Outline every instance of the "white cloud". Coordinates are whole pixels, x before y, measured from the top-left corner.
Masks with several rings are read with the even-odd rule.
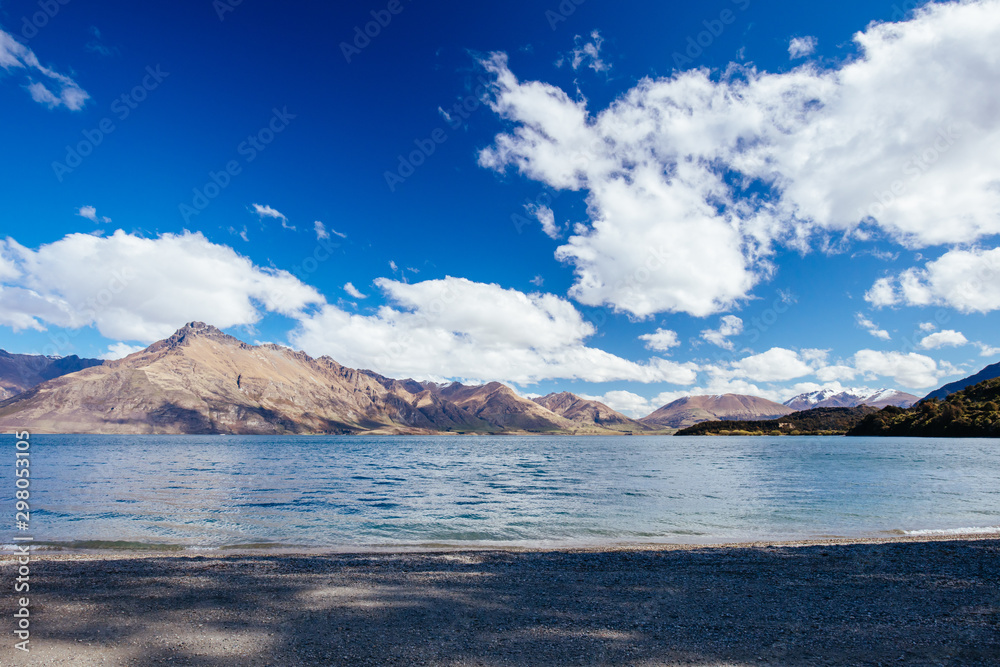
[[[98,216],[94,206],[85,205],[79,208],[77,212],[78,216],[83,217],[96,223],[104,223],[104,224],[112,222],[112,220],[105,216]]]
[[[962,333],[954,330],[944,330],[939,332],[930,334],[922,339],[919,344],[922,349],[935,349],[948,346],[952,347],[965,345],[969,342]]]
[[[657,328],[655,333],[639,335],[637,339],[645,341],[645,348],[658,351],[666,351],[672,348],[681,345],[677,333],[671,330]]]
[[[334,229],[327,229],[323,222],[317,220],[314,223],[314,230],[319,240],[330,238],[331,233],[341,238],[346,238],[348,234],[341,233]]]
[[[285,229],[296,230],[295,226],[291,225],[288,221],[287,217],[279,211],[268,205],[262,205],[254,203],[252,206],[255,212],[260,219],[267,217],[279,220]]]
[[[383,306],[373,315],[356,315],[327,304],[315,315],[303,319],[291,338],[293,344],[314,355],[326,354],[351,367],[369,368],[389,376],[434,379],[458,378],[473,381],[496,380],[528,385],[545,379],[577,379],[596,382],[623,380],[685,384],[695,381],[697,366],[691,363],[681,364],[654,357],[640,364],[583,344],[596,331],[569,302],[552,294],[528,293],[453,277],[411,284],[387,279],[375,280],[393,306]]]
[[[674,311],[704,316],[723,311],[747,297],[756,284],[772,275],[771,257],[776,242],[805,250],[812,238],[854,232],[861,223],[908,247],[968,243],[1000,231],[1000,114],[1000,90],[981,82],[1000,79],[1000,60],[994,56],[1000,37],[1000,0],[930,3],[907,22],[874,24],[854,37],[860,54],[833,69],[812,62],[783,73],[769,73],[734,65],[714,80],[707,70],[686,71],[664,79],[644,79],[604,110],[589,112],[586,99],[574,99],[552,84],[518,81],[501,53],[483,62],[496,79],[490,108],[514,126],[480,153],[480,165],[501,171],[511,165],[527,177],[558,189],[586,192],[590,220],[557,249],[556,257],[573,265],[577,279],[569,295],[588,306],[606,304],[639,317]]]
[[[71,78],[41,65],[37,57],[31,49],[19,42],[7,32],[0,30],[0,66],[9,73],[13,68],[25,70],[28,82],[25,86],[34,101],[52,108],[62,106],[74,111],[82,109],[90,96]],[[48,83],[33,80],[33,76],[42,75]]]
[[[731,315],[726,315],[721,318],[721,324],[718,330],[703,330],[701,333],[701,338],[712,344],[731,351],[734,349],[734,343],[727,338],[735,335],[739,335],[743,330],[743,322],[739,317]]]
[[[649,399],[628,391],[617,390],[607,392],[601,396],[580,394],[581,398],[600,402],[621,413],[633,418],[640,418],[647,415],[659,407],[652,405]]]
[[[857,313],[856,316],[858,324],[865,329],[873,336],[882,340],[890,340],[891,338],[890,334],[886,330],[879,328],[879,326],[871,320],[867,318],[861,313]]]
[[[936,385],[943,374],[932,358],[915,353],[904,354],[897,352],[885,352],[870,350],[861,350],[854,355],[853,360],[855,370],[870,380],[879,376],[890,377],[898,384],[911,388],[923,388]]]
[[[572,52],[571,56],[570,65],[574,71],[578,70],[581,66],[585,65],[597,72],[604,72],[610,70],[611,65],[600,58],[600,50],[604,41],[598,30],[594,30],[590,35],[592,41],[588,42],[580,35],[576,35],[574,39],[576,45]]]
[[[367,298],[367,295],[361,293],[350,281],[343,286],[344,291],[354,298],[363,299]]]
[[[526,207],[529,213],[538,219],[542,226],[543,232],[552,239],[559,239],[561,229],[556,225],[552,209],[543,205],[528,204]]]
[[[9,238],[0,243],[0,255],[16,267],[18,275],[5,278],[0,289],[0,323],[18,329],[29,328],[42,329],[46,325],[75,328],[93,325],[106,337],[116,340],[151,342],[167,336],[188,321],[201,320],[223,327],[256,323],[264,310],[299,317],[308,306],[325,302],[322,295],[287,272],[259,267],[227,246],[212,244],[201,233],[165,234],[156,238],[144,238],[119,230],[109,237],[75,233],[32,251]]]
[[[977,248],[969,250],[950,250],[936,260],[928,262],[923,268],[909,268],[898,275],[879,279],[864,297],[875,306],[888,306],[900,304],[917,306],[936,305],[950,306],[964,313],[975,312],[986,313],[1000,308],[1000,248],[986,250]]]
[[[814,369],[795,351],[777,347],[760,354],[749,356],[733,363],[732,371],[736,377],[741,377],[757,382],[764,382],[785,381],[811,374]]]
[[[118,342],[108,346],[108,351],[99,357],[104,360],[115,360],[123,358],[131,354],[144,350],[146,348],[141,345],[132,345],[122,342]]]
[[[986,357],[990,357],[1000,355],[1000,347],[994,347],[984,343],[980,342],[976,342],[975,345],[980,349],[981,356]]]
[[[937,330],[937,325],[931,322],[926,322],[919,325],[919,330],[923,332],[932,332]]]
[[[790,40],[788,51],[791,59],[795,59],[808,56],[814,53],[817,45],[817,39],[811,35],[804,37],[797,37]]]

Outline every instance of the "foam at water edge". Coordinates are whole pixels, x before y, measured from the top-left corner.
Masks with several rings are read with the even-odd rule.
[[[1000,534],[1000,526],[990,526],[986,527],[969,527],[950,529],[932,529],[918,530],[902,531],[904,535],[915,536],[950,535],[973,534]]]

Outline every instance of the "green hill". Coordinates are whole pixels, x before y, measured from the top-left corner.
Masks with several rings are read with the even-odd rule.
[[[945,400],[930,398],[907,410],[889,407],[867,417],[847,433],[854,436],[966,437],[1000,437],[1000,378],[993,378],[950,394]]]
[[[867,416],[875,414],[877,409],[867,406],[856,407],[818,408],[792,413],[778,419],[755,421],[713,421],[703,422],[678,431],[676,435],[843,435],[858,424]]]

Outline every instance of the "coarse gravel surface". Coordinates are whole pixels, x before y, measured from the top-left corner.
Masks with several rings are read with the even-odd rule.
[[[457,550],[413,552],[207,555],[32,553],[30,655],[13,648],[16,560],[9,554],[0,557],[0,627],[0,665],[203,665],[207,666],[388,665],[1000,665],[1000,539],[968,538],[790,544],[559,550]]]

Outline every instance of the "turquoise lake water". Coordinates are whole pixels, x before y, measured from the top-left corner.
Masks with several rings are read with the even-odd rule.
[[[299,548],[359,548],[440,545],[572,546],[617,543],[689,543],[969,531],[1000,534],[1000,440],[813,437],[429,437],[57,436],[31,436],[31,519],[28,533],[14,531],[14,436],[4,435],[0,447],[9,462],[0,466],[0,507],[9,519],[0,531],[0,541],[9,546],[16,534],[31,535],[37,543],[107,547],[113,542],[207,549],[262,544]]]

